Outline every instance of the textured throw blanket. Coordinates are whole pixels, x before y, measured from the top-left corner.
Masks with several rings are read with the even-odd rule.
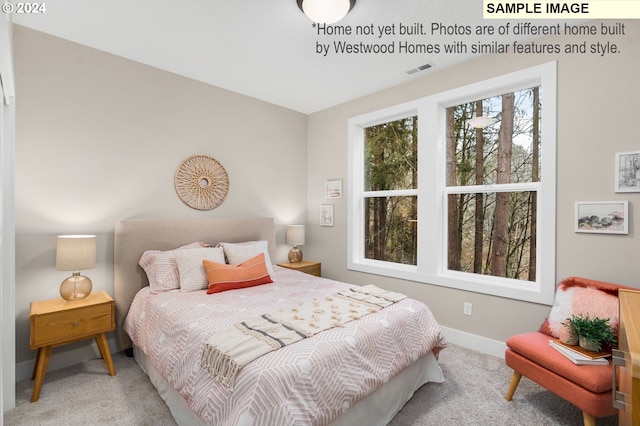
[[[344,290],[319,300],[315,300],[273,313],[267,313],[234,325],[209,338],[205,344],[201,364],[217,380],[232,391],[237,373],[250,362],[265,354],[334,327],[339,327],[370,313],[376,312],[405,298],[403,294],[386,291],[371,285]]]

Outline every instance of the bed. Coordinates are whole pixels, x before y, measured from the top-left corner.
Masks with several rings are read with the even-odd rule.
[[[209,294],[205,288],[187,292],[180,289],[152,292],[147,275],[139,263],[144,253],[151,250],[168,251],[195,243],[202,244],[264,242],[267,259],[276,259],[275,228],[273,218],[213,218],[185,220],[124,220],[116,224],[114,236],[114,296],[116,307],[116,338],[120,350],[132,349],[135,359],[148,376],[179,425],[264,425],[281,424],[320,425],[387,424],[419,387],[428,382],[443,382],[444,378],[436,357],[446,344],[441,329],[424,303],[407,298],[294,343],[264,354],[240,369],[230,386],[217,380],[203,365],[203,348],[223,332],[265,313],[288,310],[289,306],[304,305],[303,299],[320,300],[359,287],[271,265],[269,273],[273,283]]]

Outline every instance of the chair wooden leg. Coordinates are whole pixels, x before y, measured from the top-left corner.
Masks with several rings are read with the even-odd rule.
[[[522,374],[514,370],[507,393],[505,397],[506,401],[511,401],[517,387],[522,377]]]
[[[596,420],[595,416],[590,414],[585,411],[583,411],[583,416],[584,426],[596,426]]]

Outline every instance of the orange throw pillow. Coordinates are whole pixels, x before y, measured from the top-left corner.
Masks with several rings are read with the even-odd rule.
[[[244,288],[273,282],[267,270],[264,252],[238,265],[232,265],[215,262],[203,259],[203,263],[208,282],[208,288],[207,293],[210,294],[228,290]]]

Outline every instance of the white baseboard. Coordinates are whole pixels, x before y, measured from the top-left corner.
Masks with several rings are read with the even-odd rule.
[[[446,327],[441,327],[448,342],[494,356],[504,359],[504,355],[507,345],[503,342],[476,335],[455,329]]]
[[[102,357],[94,340],[91,344],[75,349],[67,351],[63,351],[65,347],[60,347],[59,353],[56,353],[56,349],[54,348],[48,365],[47,372],[53,371],[68,367],[83,362]],[[16,382],[27,379],[31,379],[36,359],[22,362],[16,364]],[[109,339],[108,342],[110,351],[112,354],[118,351],[115,339]]]
[[[506,347],[506,343],[447,327],[441,327],[448,342],[501,358],[504,358],[504,354]],[[90,343],[92,344],[80,348],[64,352],[56,353],[54,348],[47,371],[49,372],[68,367],[79,363],[100,357],[99,351],[95,342]],[[33,370],[35,364],[35,360],[20,362],[16,366],[16,381],[19,381],[31,378]],[[117,352],[117,347],[115,339],[109,339],[109,346],[111,353]]]

